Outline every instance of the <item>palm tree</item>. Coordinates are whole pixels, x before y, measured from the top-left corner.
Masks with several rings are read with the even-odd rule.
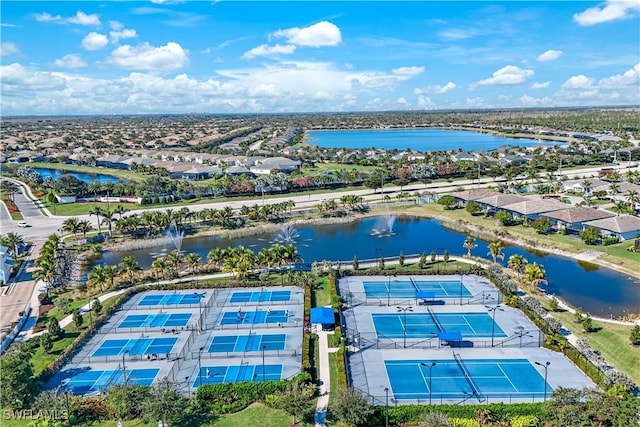
[[[115,219],[114,212],[113,214],[110,210],[106,209],[101,214],[104,221],[105,222],[107,223],[110,237],[112,234],[112,225]]]
[[[126,256],[120,261],[119,265],[121,274],[125,274],[129,276],[129,282],[132,283],[136,273],[141,269],[137,260],[132,256]]]
[[[475,238],[471,236],[467,236],[464,241],[463,246],[467,251],[467,256],[471,258],[471,250],[478,246],[475,243]]]
[[[3,239],[6,246],[10,248],[11,253],[14,258],[18,256],[19,252],[19,248],[24,244],[23,236],[14,232],[9,232]]]
[[[526,265],[524,268],[524,278],[531,286],[536,286],[542,283],[547,284],[546,277],[546,272],[540,264],[534,262],[534,263]]]
[[[99,265],[95,265],[89,274],[87,282],[87,285],[91,287],[97,287],[99,291],[104,291],[104,286],[108,283],[108,279],[105,274],[103,266]]]
[[[175,275],[177,276],[180,265],[183,261],[183,258],[181,254],[177,251],[173,251],[168,254],[167,258],[167,262],[172,268]]]
[[[101,206],[96,206],[88,212],[90,216],[95,215],[97,219],[98,231],[100,235],[101,233],[101,217],[104,213],[103,210]]]
[[[207,260],[212,263],[217,270],[220,266],[221,261],[222,262],[225,257],[225,250],[218,247],[215,248],[211,250],[210,250],[207,256]]]
[[[486,254],[489,255],[493,258],[493,262],[496,263],[498,258],[499,259],[503,260],[504,258],[504,253],[502,252],[503,246],[504,246],[502,241],[497,241],[489,243],[489,252]]]
[[[113,213],[119,215],[119,219],[122,219],[122,215],[125,213],[129,211],[129,209],[125,208],[123,205],[119,204],[115,207]]]
[[[158,277],[161,273],[163,281],[165,278],[165,270],[166,272],[168,266],[167,265],[165,258],[161,257],[157,258],[153,261],[151,266],[153,270],[156,274],[156,280],[158,280]]]
[[[192,271],[192,275],[194,276],[196,285],[197,287],[198,281],[197,272],[200,265],[201,257],[196,253],[190,253],[186,255],[185,260],[188,266]]]
[[[522,273],[524,268],[528,261],[525,257],[521,255],[516,254],[510,256],[507,263],[508,267],[517,272],[517,273],[519,277]]]
[[[72,217],[67,219],[63,222],[62,227],[63,230],[68,232],[73,235],[79,232],[79,226],[80,220],[76,217]]]
[[[86,239],[86,234],[94,228],[89,220],[80,220],[78,224],[78,232],[82,232],[83,234],[83,238]]]
[[[0,189],[7,194],[7,196],[10,200],[14,201],[14,194],[20,191],[20,190],[17,184],[12,181],[4,180],[3,179],[0,183]]]
[[[103,267],[103,271],[105,276],[109,281],[109,283],[110,289],[114,288],[115,282],[115,278],[117,277],[118,273],[116,266],[112,265],[106,265]]]

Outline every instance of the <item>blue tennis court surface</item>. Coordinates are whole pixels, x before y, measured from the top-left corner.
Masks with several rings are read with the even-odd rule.
[[[131,355],[162,354],[170,353],[178,338],[137,338],[135,339],[121,339],[105,340],[97,350],[93,354],[94,357],[105,356],[115,356],[125,354],[126,350]]]
[[[367,297],[379,299],[386,298],[416,298],[417,292],[433,292],[436,299],[457,298],[468,298],[472,296],[468,289],[459,281],[417,281],[413,280],[405,281],[395,281],[364,281],[363,286]]]
[[[523,395],[530,397],[534,395],[543,396],[546,382],[527,359],[477,359],[463,360],[461,365],[455,360],[423,360],[385,361],[385,365],[395,399],[429,399],[429,364],[435,363],[431,373],[432,398],[464,399],[472,395],[484,397],[505,397]],[[546,383],[547,390],[552,391],[551,387]]]
[[[105,390],[114,385],[123,383],[122,370],[92,370],[80,373],[71,378],[66,386],[75,394],[81,394],[96,393]],[[128,383],[143,386],[150,386],[160,370],[156,368],[150,369],[135,369],[126,371]]]
[[[285,348],[286,334],[276,334],[264,335],[250,334],[247,335],[215,336],[209,348],[209,352],[241,352],[262,350],[264,345],[264,350],[282,350]]]
[[[197,387],[201,384],[217,384],[229,382],[243,382],[252,381],[257,382],[268,381],[280,381],[282,373],[282,365],[278,365],[264,364],[264,378],[263,375],[263,365],[246,365],[202,367],[200,370],[200,376],[196,378],[192,386]]]
[[[271,302],[282,302],[289,301],[291,297],[291,291],[287,290],[288,291],[245,291],[233,292],[230,299],[230,303],[248,303]]]
[[[191,293],[192,294],[156,294],[146,295],[138,304],[138,306],[174,305],[198,305],[203,295]]]
[[[176,313],[172,314],[164,313],[158,313],[156,314],[137,314],[129,315],[120,323],[119,328],[159,327],[179,327],[186,326],[193,314],[189,313]]]
[[[236,324],[247,324],[270,323],[286,323],[288,320],[289,314],[288,310],[258,310],[254,311],[249,311],[245,312],[241,311],[236,312],[232,311],[225,312],[220,322],[221,325]]]
[[[373,313],[372,317],[373,323],[379,338],[404,338],[406,326],[406,338],[429,338],[442,331],[451,332],[460,332],[463,338],[469,338],[492,337],[493,318],[487,313],[433,313],[441,328],[435,323],[432,315],[428,313],[407,313],[405,318],[404,313]],[[493,337],[503,337],[507,336],[496,323]],[[406,318],[406,325],[403,324]]]

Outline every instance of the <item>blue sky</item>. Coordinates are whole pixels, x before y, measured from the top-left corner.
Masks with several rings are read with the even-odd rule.
[[[522,1],[306,2],[173,1],[157,0],[146,2],[117,1],[1,2],[1,106],[3,115],[303,112],[542,107],[640,104],[640,0],[607,0],[603,2]]]

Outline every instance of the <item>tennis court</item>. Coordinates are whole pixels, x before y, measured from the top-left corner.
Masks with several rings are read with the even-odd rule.
[[[285,291],[245,291],[233,292],[230,298],[230,303],[249,303],[272,302],[282,302],[289,301],[291,297],[291,291],[287,290]]]
[[[135,314],[129,315],[120,323],[119,328],[130,328],[151,327],[155,328],[164,327],[181,327],[187,325],[192,316],[192,313],[176,313],[172,314],[166,313],[159,313],[155,314]]]
[[[94,357],[107,356],[115,356],[122,355],[126,353],[130,355],[163,354],[170,353],[178,338],[137,338],[135,339],[121,339],[105,340],[97,350],[93,354]]]
[[[123,383],[122,370],[90,370],[78,374],[74,376],[66,383],[66,387],[74,394],[86,394],[99,392],[113,385]],[[135,369],[126,371],[127,379],[127,383],[143,386],[147,386],[151,385],[160,369],[150,368],[148,369]]]
[[[195,378],[193,386],[197,387],[202,384],[219,384],[229,382],[247,382],[252,381],[256,382],[269,381],[280,381],[282,374],[282,365],[273,364],[257,365],[244,364],[240,365],[201,367],[199,376]]]
[[[487,313],[438,313],[429,312],[425,313],[375,313],[371,314],[378,338],[426,338],[435,336],[439,332],[460,332],[464,338],[499,337],[508,337],[498,325],[493,326],[493,318]]]
[[[236,312],[232,311],[228,311],[224,313],[220,322],[221,325],[238,324],[248,324],[271,323],[287,323],[289,316],[289,310],[258,310],[254,311],[249,311],[245,312],[241,311]]]
[[[471,292],[459,280],[455,281],[417,281],[412,279],[399,281],[394,280],[382,281],[363,281],[363,285],[366,297],[375,299],[392,298],[402,298],[415,299],[418,292],[433,293],[435,299],[461,298],[468,298],[472,296]]]
[[[185,294],[175,294],[156,294],[146,295],[138,304],[138,306],[146,306],[169,305],[198,305],[203,295],[195,293]]]
[[[271,334],[267,335],[249,334],[246,335],[215,336],[209,348],[208,352],[243,352],[263,350],[282,350],[285,348],[286,334]]]
[[[482,400],[486,398],[496,397],[543,396],[546,387],[549,393],[552,389],[527,359],[475,359],[463,360],[458,357],[457,359],[437,360],[419,360],[385,361],[385,366],[390,382],[394,398],[399,400],[406,399],[412,400],[433,398],[438,399],[464,399],[472,397]],[[436,363],[431,369],[431,380],[429,365]]]

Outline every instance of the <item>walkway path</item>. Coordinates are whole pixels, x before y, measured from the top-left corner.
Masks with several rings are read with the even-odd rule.
[[[334,333],[321,330],[317,332],[318,336],[319,358],[318,364],[319,368],[319,395],[317,402],[315,417],[315,427],[322,427],[326,426],[326,417],[329,404],[330,388],[331,380],[330,375],[329,354],[337,352],[339,348],[328,348],[328,335]]]

